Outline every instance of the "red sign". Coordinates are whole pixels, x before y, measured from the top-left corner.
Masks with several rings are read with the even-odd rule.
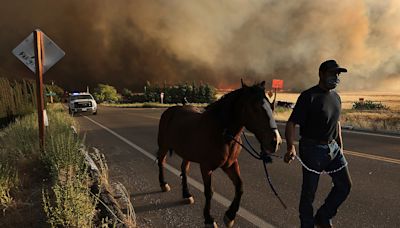
[[[272,82],[272,88],[275,89],[283,89],[283,80],[275,79],[273,79]]]

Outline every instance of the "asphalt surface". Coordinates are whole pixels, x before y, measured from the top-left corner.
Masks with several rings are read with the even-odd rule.
[[[80,133],[86,137],[86,144],[100,149],[105,155],[109,166],[111,180],[123,183],[131,194],[131,200],[135,209],[139,227],[203,227],[203,215],[204,197],[202,191],[202,180],[198,164],[192,163],[189,175],[189,187],[196,203],[189,205],[182,201],[179,172],[181,160],[176,154],[166,160],[170,166],[165,177],[173,190],[166,193],[161,192],[158,181],[158,167],[154,160],[157,149],[158,122],[163,109],[132,109],[100,107],[97,115],[75,116],[80,125]],[[341,207],[333,222],[336,227],[400,227],[400,136],[395,136],[356,132],[343,130],[345,154],[348,161],[353,183],[353,187],[349,197]],[[244,191],[238,216],[235,221],[235,227],[299,227],[298,207],[301,185],[301,164],[295,161],[288,165],[280,159],[275,159],[269,167],[269,172],[276,190],[289,208],[285,210],[274,195],[267,183],[261,162],[255,159],[242,150],[239,160],[244,187]],[[218,224],[223,228],[223,215],[234,195],[234,186],[221,170],[216,170],[213,175],[213,188],[215,193],[212,202],[211,211]],[[330,190],[331,184],[329,176],[322,174],[316,196],[314,207],[319,207]],[[282,156],[285,152],[286,144],[283,144],[277,154]],[[251,142],[257,149],[259,147],[254,137],[249,136]],[[281,134],[284,138],[284,123],[278,125]]]

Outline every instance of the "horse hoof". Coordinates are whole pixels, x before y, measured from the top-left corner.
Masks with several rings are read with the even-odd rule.
[[[216,222],[214,222],[210,224],[205,224],[205,228],[218,228],[218,226]]]
[[[167,184],[163,184],[165,185],[161,185],[162,192],[169,192],[171,189],[169,185]]]
[[[223,219],[224,223],[225,223],[226,227],[231,228],[229,227],[233,227],[234,223],[234,220],[231,220],[225,215]]]
[[[184,199],[184,200],[186,203],[187,204],[194,204],[194,197],[192,196],[190,197]]]

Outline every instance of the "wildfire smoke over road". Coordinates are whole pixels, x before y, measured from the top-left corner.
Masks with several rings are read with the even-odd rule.
[[[172,83],[180,81],[202,81],[221,87],[238,85],[242,76],[248,81],[265,80],[276,78],[284,79],[286,89],[301,90],[317,82],[318,66],[325,59],[335,59],[350,70],[342,80],[341,90],[374,90],[399,91],[400,79],[400,28],[397,24],[400,19],[400,4],[396,1],[351,0],[339,2],[331,0],[317,1],[263,1],[259,0],[243,1],[238,0],[222,1],[134,0],[104,1],[84,0],[79,1],[63,0],[59,1],[39,0],[36,1],[8,1],[3,3],[0,18],[0,26],[2,33],[0,40],[0,75],[11,77],[32,77],[31,73],[11,55],[11,50],[17,45],[35,28],[40,28],[66,52],[65,58],[45,75],[47,81],[52,80],[64,87],[71,89],[88,85],[92,86],[98,83],[106,83],[122,88],[141,88],[147,80],[160,83]]]

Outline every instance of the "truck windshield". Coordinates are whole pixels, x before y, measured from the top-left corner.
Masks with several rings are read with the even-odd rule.
[[[70,98],[71,102],[72,100],[83,99],[94,99],[89,95],[73,95],[75,96],[71,96]]]

